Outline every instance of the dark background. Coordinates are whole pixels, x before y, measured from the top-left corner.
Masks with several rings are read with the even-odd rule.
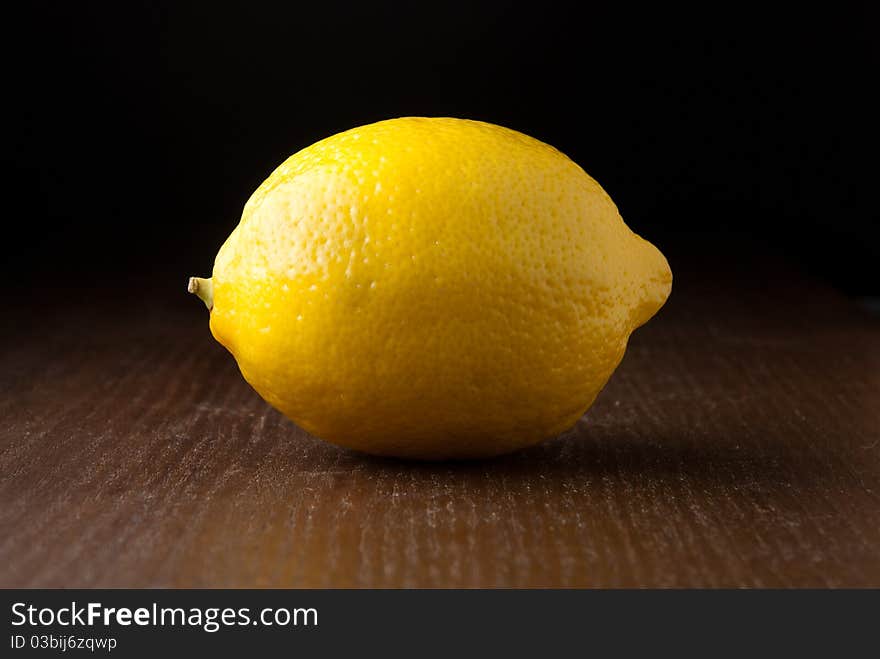
[[[320,138],[363,123],[403,115],[445,115],[481,119],[515,128],[555,145],[579,163],[612,194],[629,226],[672,254],[734,250],[747,262],[750,250],[772,250],[851,295],[880,294],[877,190],[877,12],[862,5],[841,3],[776,8],[770,3],[645,8],[621,3],[345,3],[317,2],[167,3],[108,2],[36,3],[6,11],[3,47],[6,129],[3,157],[9,170],[4,217],[6,282],[27,285],[49,276],[74,280],[145,271],[181,287],[188,274],[208,274],[219,245],[235,225],[249,193],[287,156]]]

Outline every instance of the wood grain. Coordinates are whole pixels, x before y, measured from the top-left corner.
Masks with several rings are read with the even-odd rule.
[[[6,302],[0,349],[0,587],[157,587],[796,586],[880,586],[880,330],[876,322],[829,289],[779,267],[707,262],[676,265],[676,287],[666,310],[634,336],[622,366],[583,421],[559,439],[502,459],[469,463],[421,464],[371,458],[334,448],[307,435],[267,406],[242,380],[232,359],[210,338],[204,307],[184,294],[185,278],[121,282],[12,297]]]

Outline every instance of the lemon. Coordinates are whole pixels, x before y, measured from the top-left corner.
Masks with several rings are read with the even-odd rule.
[[[653,316],[670,294],[672,276],[665,257],[652,245],[630,231],[602,187],[560,151],[514,130],[472,120],[410,117],[377,122],[329,137],[291,156],[251,195],[239,224],[217,254],[212,279],[192,279],[189,286],[209,305],[211,333],[235,356],[244,377],[263,398],[311,434],[335,444],[373,454],[424,459],[479,457],[505,453],[558,435],[582,417],[621,360],[631,331]]]

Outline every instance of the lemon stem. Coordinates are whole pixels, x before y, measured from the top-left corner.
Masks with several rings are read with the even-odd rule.
[[[202,300],[210,311],[213,307],[213,283],[211,278],[190,277],[188,284],[188,292],[194,294]]]

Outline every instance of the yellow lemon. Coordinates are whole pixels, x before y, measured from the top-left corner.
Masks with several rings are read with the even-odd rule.
[[[573,425],[590,406],[622,358],[630,332],[653,316],[669,296],[672,276],[667,261],[655,247],[630,231],[600,185],[560,151],[518,132],[479,121],[413,117],[383,121],[334,135],[291,156],[256,190],[244,207],[242,218],[217,255],[212,279],[192,279],[189,286],[209,305],[211,333],[235,356],[244,377],[263,398],[313,435],[336,444],[374,454],[425,459],[475,457],[501,454],[553,437]]]

